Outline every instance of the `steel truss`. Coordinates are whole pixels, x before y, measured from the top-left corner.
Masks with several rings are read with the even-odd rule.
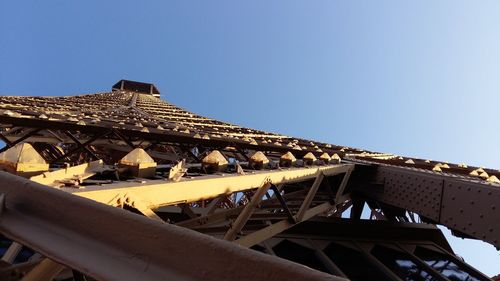
[[[14,241],[2,257],[5,266],[0,269],[1,280],[72,280],[286,280],[294,278],[312,280],[357,280],[356,274],[332,250],[359,257],[366,262],[360,265],[380,271],[381,280],[405,280],[405,276],[389,262],[392,256],[404,257],[416,265],[405,269],[407,274],[427,274],[438,280],[454,279],[426,262],[429,251],[447,261],[444,267],[454,265],[461,274],[468,274],[481,281],[488,278],[455,257],[439,230],[424,223],[441,224],[453,230],[456,235],[480,239],[499,247],[498,210],[500,174],[497,170],[404,157],[300,139],[241,127],[196,115],[161,100],[154,85],[120,80],[109,93],[57,98],[31,97],[0,97],[0,138],[7,144],[0,152],[0,164],[17,174],[31,178],[27,180],[4,173],[0,174],[0,233]],[[51,169],[37,172],[35,177],[29,163],[22,163],[23,156],[13,160],[4,155],[29,142]],[[36,252],[29,260],[17,262],[27,246]],[[276,256],[304,264],[317,270],[308,269],[271,256]],[[366,205],[370,210],[370,221],[360,220]],[[406,238],[395,242],[394,232]],[[244,248],[249,248],[269,254],[262,255]],[[141,156],[130,163],[131,154]],[[296,254],[293,249],[302,249],[303,256]]]

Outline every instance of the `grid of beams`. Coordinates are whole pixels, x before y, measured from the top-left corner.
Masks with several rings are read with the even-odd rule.
[[[404,157],[318,142],[250,129],[200,116],[159,99],[157,94],[137,92],[123,87],[114,87],[112,92],[70,97],[0,97],[0,138],[7,144],[0,153],[26,142],[32,145],[51,167],[51,171],[42,171],[30,181],[48,185],[33,187],[42,196],[57,198],[62,191],[75,195],[58,207],[72,209],[69,202],[88,202],[84,198],[143,215],[161,227],[173,224],[226,240],[245,247],[265,246],[268,241],[318,217],[335,218],[351,207],[350,219],[359,220],[365,201],[371,210],[371,219],[398,222],[427,222],[444,224],[460,235],[484,240],[498,247],[500,234],[495,226],[499,218],[496,202],[500,195],[500,171],[491,169]],[[52,259],[33,258],[22,270],[26,280],[44,280],[39,276],[46,276],[47,280],[70,267],[74,280],[88,276],[110,280],[127,280],[140,262],[123,271],[123,275],[111,276],[98,266],[129,267],[128,261],[96,266],[98,270],[89,270],[91,265],[59,252],[54,252],[38,238],[14,231],[18,228],[53,235],[46,229],[30,229],[26,224],[13,222],[22,218],[60,231],[68,249],[73,247],[67,239],[76,228],[82,233],[72,243],[89,242],[99,253],[94,256],[79,248],[89,260],[107,252],[130,250],[130,246],[109,240],[110,245],[96,245],[90,237],[112,237],[104,223],[114,224],[113,219],[124,220],[130,217],[109,217],[94,233],[75,226],[78,220],[54,222],[43,210],[33,216],[32,209],[16,209],[34,203],[33,195],[11,191],[9,186],[3,188],[13,194],[4,201],[7,217],[14,215],[14,219],[0,222],[2,233]],[[161,273],[176,279],[198,279],[190,272],[177,273],[177,267],[184,268],[179,262],[166,265],[155,256],[152,261],[155,266],[143,280],[155,280],[153,275]],[[154,160],[148,173],[140,172],[141,162],[133,168],[118,164],[124,156],[135,149],[141,149]],[[11,263],[19,253],[21,244],[12,244],[2,259]],[[345,276],[342,271],[322,257],[333,274]],[[144,248],[156,256],[154,240]],[[222,281],[223,270],[210,277]],[[9,272],[20,272],[16,264],[8,268]],[[387,272],[392,279],[399,280],[393,273]],[[155,86],[142,83],[151,91]],[[171,231],[154,228],[160,233]],[[447,280],[434,272],[439,280]],[[318,280],[327,277],[317,274]],[[18,181],[5,176],[6,180]]]

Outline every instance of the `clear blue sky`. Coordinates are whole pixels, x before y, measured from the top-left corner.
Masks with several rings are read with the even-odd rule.
[[[162,98],[200,114],[246,126],[350,146],[411,156],[500,168],[499,146],[500,132],[500,1],[251,1],[244,3],[233,1],[109,1],[49,1],[1,1],[0,10],[0,94],[25,95],[65,95],[109,90],[112,84],[122,78],[155,83],[162,93]],[[468,241],[452,242],[458,252],[469,262],[490,275],[500,273],[500,254],[490,246]]]

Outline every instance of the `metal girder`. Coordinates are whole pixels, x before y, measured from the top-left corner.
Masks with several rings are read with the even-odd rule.
[[[246,206],[240,206],[235,208],[226,210],[191,219],[177,223],[176,225],[187,228],[191,228],[195,229],[195,228],[208,225],[214,223],[224,221],[230,216],[239,214],[245,207]]]
[[[0,172],[0,193],[6,194],[5,206],[0,217],[0,233],[31,248],[58,263],[77,270],[98,280],[278,280],[347,280],[342,278],[329,275],[279,259],[253,251],[186,229],[158,222],[126,211],[72,195],[4,172]]]
[[[128,206],[134,208],[147,217],[158,221],[163,222],[163,220],[152,210],[143,203],[141,199],[129,194],[119,194],[109,202],[107,204],[111,206],[124,208],[122,207]]]
[[[102,160],[98,160],[87,163],[71,167],[61,169],[50,172],[46,172],[40,175],[34,176],[30,178],[31,180],[42,184],[51,186],[56,184],[61,181],[74,179],[81,180],[85,179],[94,175],[98,172],[105,170],[104,164]]]
[[[113,134],[126,143],[130,148],[135,149],[137,146],[134,144],[125,136],[119,131],[115,129],[113,129]]]
[[[309,208],[315,195],[319,188],[325,176],[324,175],[321,171],[318,171],[317,175],[313,184],[309,190],[298,212],[295,217],[297,221],[302,221],[305,215],[305,213]]]
[[[11,147],[12,146],[11,144],[11,140],[10,140],[5,136],[1,133],[0,134],[0,139],[5,142],[7,147]]]
[[[444,225],[451,229],[475,238],[482,240],[500,248],[500,227],[498,223],[500,219],[500,185],[487,183],[473,180],[464,177],[415,169],[381,165],[376,168],[376,175],[372,180],[377,184],[356,189],[359,193],[368,198],[393,206],[417,213],[433,222]]]
[[[25,273],[30,271],[40,263],[40,262],[44,259],[38,256],[36,257],[32,257],[29,261],[21,263],[9,265],[4,267],[0,268],[0,280],[5,281],[17,281],[21,279],[24,275]]]
[[[349,195],[345,194],[345,189],[346,187],[352,172],[353,172],[354,168],[354,166],[351,166],[351,167],[346,173],[344,176],[338,189],[335,198],[335,203],[339,204],[348,198],[348,196]]]
[[[133,148],[132,148],[128,145],[108,144],[103,143],[97,144],[99,143],[93,143],[98,147],[106,151],[114,151],[125,152],[127,153],[140,146]],[[146,152],[153,158],[165,160],[174,162],[178,162],[179,160],[179,156],[173,153],[168,153],[160,152],[152,150],[150,150]],[[142,144],[146,144],[148,143],[144,143]]]
[[[11,147],[15,146],[17,144],[22,142],[30,137],[35,134],[42,130],[42,128],[35,128],[31,129],[21,137],[14,141],[12,141],[6,142],[6,146],[1,149],[0,148],[0,153],[4,152],[5,151]]]
[[[499,183],[500,171],[407,158],[305,140],[244,128],[193,114],[150,95],[152,87],[145,93],[124,91],[123,80],[119,91],[103,94],[55,98],[0,97],[0,129],[5,135],[0,136],[9,146],[19,142],[39,142],[35,148],[46,158],[59,160],[78,151],[88,152],[64,159],[74,163],[98,156],[111,165],[124,152],[136,147],[146,148],[162,167],[149,179],[121,177],[112,173],[104,173],[83,183],[80,189],[62,188],[67,192],[115,206],[127,206],[152,219],[147,225],[130,223],[131,217],[121,217],[108,210],[71,209],[73,201],[59,198],[48,203],[48,189],[31,191],[29,184],[19,190],[29,194],[19,194],[0,179],[0,207],[5,194],[1,193],[2,188],[8,191],[7,209],[0,216],[0,232],[6,221],[9,231],[16,230],[21,242],[30,240],[35,250],[65,258],[95,273],[94,262],[100,275],[104,270],[132,279],[145,279],[128,274],[141,272],[138,268],[144,265],[147,280],[159,272],[168,274],[160,279],[197,279],[239,279],[239,264],[216,272],[204,270],[205,266],[220,269],[214,264],[233,265],[221,259],[230,248],[219,253],[210,240],[202,242],[191,236],[168,226],[167,232],[157,231],[151,224],[166,226],[162,219],[221,237],[248,246],[282,235],[307,223],[321,213],[330,218],[338,216],[353,203],[351,218],[359,218],[365,201],[373,211],[371,216],[395,221],[416,222],[411,212],[420,213],[422,221],[444,224],[465,236],[473,236],[496,244],[498,235],[498,186],[486,182]],[[250,154],[255,152],[264,153],[273,164],[266,168],[275,169],[283,153],[292,155],[295,168],[257,171],[251,163],[237,162],[228,169],[214,175],[200,175],[200,156],[215,149],[224,153],[224,158],[251,161]],[[76,184],[97,172],[82,165],[44,174],[31,180],[56,186]],[[31,264],[36,268],[25,277],[49,280],[68,264],[60,265],[58,258]],[[340,162],[362,164],[384,163],[374,178],[364,178],[357,174],[349,179],[355,165],[332,165],[331,157]],[[187,154],[196,162],[178,166],[167,178],[157,176]],[[252,266],[244,269],[254,280],[256,271],[265,279],[274,279],[263,275],[259,266],[248,260]],[[171,205],[181,208],[183,214],[161,211],[158,207]],[[411,169],[396,172],[385,164],[426,169],[427,172]],[[13,244],[4,257],[8,261],[14,258],[20,244]],[[284,279],[306,279],[286,271]],[[382,241],[391,239],[391,233],[384,227]],[[466,176],[454,178],[431,170]],[[201,272],[193,273],[193,265],[202,264]],[[52,144],[63,144],[66,155]],[[327,178],[339,174],[345,175],[338,188],[340,177]],[[275,198],[266,193],[271,184]],[[75,271],[74,280],[85,278]],[[169,253],[166,260],[160,260],[160,254]],[[284,186],[282,197],[277,185]],[[330,264],[331,271],[342,272]],[[190,148],[199,149],[205,153],[194,152]],[[281,273],[281,266],[271,271]],[[108,184],[119,178],[125,181]],[[326,232],[322,224],[319,233]],[[12,215],[20,221],[13,223]],[[313,167],[297,168],[305,164]],[[314,161],[321,152],[320,161]],[[88,186],[93,183],[103,186]]]
[[[320,170],[326,176],[330,176],[338,174],[345,173],[352,168],[353,164],[340,164],[336,165],[332,165],[302,168],[293,168],[280,170],[266,171],[257,171],[253,174],[237,175],[232,174],[203,176],[193,179],[183,179],[177,182],[167,182],[164,180],[152,180],[144,183],[130,182],[124,182],[116,183],[100,186],[88,186],[84,189],[78,189],[64,188],[65,191],[103,203],[108,203],[118,194],[126,193],[132,194],[141,199],[149,208],[154,209],[163,206],[194,202],[214,198],[223,194],[230,194],[241,191],[258,188],[262,187],[264,182],[268,181],[272,184],[278,184],[293,183],[315,178]]]
[[[13,263],[17,255],[18,255],[22,248],[22,245],[16,242],[12,242],[12,243],[7,249],[3,255],[1,259],[4,262],[11,264]]]
[[[214,213],[208,213],[205,215],[195,218],[182,221],[175,225],[198,230],[208,226],[226,221],[232,216],[236,216],[242,212],[247,206],[239,206],[231,209],[221,210]],[[277,208],[284,208],[280,201],[282,200],[285,201],[285,198],[288,198],[299,195],[301,195],[305,192],[302,190],[297,191],[286,194],[281,197],[281,200],[278,198],[273,198],[266,200],[262,201],[261,207],[265,208],[267,204],[270,204],[278,202],[280,203],[280,207]],[[289,220],[293,223],[295,223],[295,218],[291,212],[286,216],[292,216],[294,220]]]
[[[22,278],[21,281],[52,281],[65,267],[64,265],[60,264],[49,259],[45,258]]]
[[[77,131],[87,133],[98,133],[108,132],[111,128],[123,135],[134,137],[144,140],[201,145],[209,147],[225,147],[229,145],[245,149],[256,149],[255,145],[241,139],[230,138],[225,136],[215,137],[210,137],[209,139],[195,138],[193,134],[187,134],[175,131],[150,128],[145,132],[137,128],[122,126],[125,128],[116,129],[109,125],[94,125],[92,124],[80,125],[68,122],[63,122],[57,121],[26,118],[22,118],[0,115],[0,123],[5,124],[10,124],[16,126],[39,128],[49,128],[53,129]],[[265,151],[276,151],[284,153],[288,152],[290,148],[283,145],[264,144],[260,143],[258,149]],[[309,150],[294,150],[295,156],[302,156],[308,153]]]
[[[284,198],[281,193],[282,185],[279,187],[272,185],[271,188],[273,191],[274,192],[273,195],[279,202],[281,206],[288,217],[288,218],[291,223],[295,223],[296,221],[295,217],[293,215]]]
[[[53,162],[56,162],[60,160],[73,155],[73,154],[82,150],[84,150],[97,160],[100,158],[89,149],[86,147],[96,140],[104,137],[112,133],[112,132],[108,130],[98,134],[94,135],[94,136],[82,143],[77,139],[73,135],[72,140],[79,146],[69,151],[65,154],[61,156]],[[69,132],[65,132],[69,135],[67,136],[72,136]]]
[[[288,219],[282,220],[269,226],[254,232],[241,238],[234,241],[237,244],[246,247],[250,247],[260,243],[282,232],[303,221],[305,221],[317,215],[328,211],[334,207],[328,202],[319,205],[305,211],[301,220],[296,223],[291,223]]]
[[[68,131],[63,132],[75,143],[78,145],[78,149],[80,150],[84,150],[85,151],[93,157],[95,158],[93,159],[99,159],[96,154],[85,145],[75,136],[70,132]],[[61,156],[64,157],[64,158],[70,155],[75,152],[76,152],[76,150],[71,152],[67,155]],[[89,144],[91,143],[89,142],[85,142]]]
[[[206,215],[210,215],[214,213],[217,209],[219,204],[224,200],[225,200],[226,196],[227,195],[222,195],[220,196],[215,198],[206,206],[207,210]]]
[[[251,199],[242,211],[234,222],[231,227],[224,236],[224,240],[233,241],[237,235],[242,229],[250,217],[257,206],[262,200],[264,196],[267,192],[271,185],[269,182],[265,182],[262,187],[257,190]]]
[[[37,135],[31,136],[25,140],[28,142],[33,143],[37,142],[53,144],[63,143],[72,144],[76,144],[72,139],[68,138],[57,138],[51,134],[45,135]],[[119,139],[114,139],[112,145],[109,139],[100,139],[93,141],[92,145],[104,146],[108,146],[112,147],[113,144],[120,149],[126,151],[130,151],[131,149],[128,144],[124,141],[118,138]],[[21,138],[20,136],[14,135],[9,135],[4,137],[11,142],[13,142]],[[143,142],[143,144],[149,144],[149,142]],[[134,146],[132,149],[136,147]],[[48,131],[50,130],[45,130]]]

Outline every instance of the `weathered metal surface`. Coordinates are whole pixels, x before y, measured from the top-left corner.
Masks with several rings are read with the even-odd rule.
[[[5,209],[0,218],[0,231],[6,236],[32,248],[55,261],[75,269],[91,277],[102,280],[288,280],[292,279],[313,280],[345,280],[282,260],[260,254],[217,239],[175,226],[160,223],[153,220],[82,198],[17,177],[0,172],[1,185],[0,192],[6,194]]]
[[[358,219],[365,203],[372,209],[372,219],[411,221],[418,228],[413,212],[417,213],[427,222],[441,223],[460,233],[498,245],[499,229],[495,226],[499,218],[498,211],[499,170],[404,157],[323,143],[245,128],[194,114],[159,99],[159,92],[153,84],[122,80],[114,85],[112,92],[70,97],[0,97],[0,138],[7,144],[0,152],[28,142],[55,169],[31,179],[55,187],[72,186],[61,190],[113,206],[129,208],[158,222],[155,227],[148,224],[143,235],[124,217],[117,219],[124,224],[117,226],[115,221],[91,227],[104,229],[83,230],[75,235],[79,222],[89,225],[94,222],[84,210],[76,220],[68,221],[76,212],[57,212],[53,209],[41,210],[49,205],[43,198],[37,202],[37,193],[45,194],[48,187],[30,194],[9,193],[7,197],[22,198],[13,207],[7,198],[7,219],[12,214],[11,210],[21,210],[31,215],[15,217],[22,220],[7,227],[4,233],[24,227],[33,233],[40,230],[41,237],[30,236],[21,241],[45,254],[56,238],[65,242],[56,247],[62,255],[56,260],[72,267],[77,258],[63,253],[62,248],[77,247],[91,261],[91,250],[117,253],[118,264],[127,268],[117,276],[124,276],[147,262],[143,257],[154,256],[145,280],[159,272],[182,278],[183,270],[187,270],[182,257],[167,266],[165,261],[157,261],[160,250],[171,251],[169,243],[149,253],[149,247],[161,240],[154,232],[159,224],[176,234],[184,237],[177,228],[165,225],[164,221],[223,237],[248,247],[280,234],[320,214],[337,217],[353,203],[351,218]],[[187,279],[226,273],[234,280],[236,271],[248,272],[246,266],[231,265],[226,271],[208,262],[213,268],[198,274],[189,273]],[[196,250],[189,246],[183,251],[199,255],[195,262],[200,263],[205,250],[211,256],[215,250],[197,240],[204,236],[193,236],[201,248]],[[357,164],[356,171],[364,165],[381,164],[375,178],[356,173],[350,161]],[[36,266],[36,270],[47,273],[47,278],[57,273],[58,265],[45,260]],[[153,241],[141,242],[136,245],[126,245],[124,233],[153,237]],[[135,161],[113,165],[134,149],[142,154],[147,161]],[[140,253],[125,261],[121,254],[131,249]],[[102,264],[93,264],[99,272],[105,266],[115,266],[102,260]],[[335,264],[325,261],[332,272],[342,273]],[[64,199],[53,208],[70,208]],[[270,183],[274,195],[268,195],[266,183]],[[160,207],[168,205],[176,209],[176,213]],[[16,252],[14,247],[7,258],[11,260]],[[113,217],[121,211],[115,210],[106,215]],[[95,273],[93,267],[86,267],[85,272]],[[128,164],[129,173],[124,173],[123,164]],[[128,243],[133,244],[136,238],[129,238]],[[269,273],[272,278],[279,269]],[[286,276],[298,278],[287,271]],[[355,189],[346,182],[354,182]],[[106,232],[115,227],[113,234]],[[95,242],[102,236],[105,241]],[[350,198],[354,189],[356,197]],[[82,246],[70,244],[83,242]],[[137,250],[144,243],[145,249]],[[40,213],[31,212],[40,208]]]
[[[451,229],[489,243],[500,249],[500,229],[498,223],[500,219],[500,185],[440,173],[417,169],[380,165],[377,169],[376,175],[374,179],[375,185],[360,189],[358,191],[367,197],[396,207],[415,212],[432,221],[446,226]]]

